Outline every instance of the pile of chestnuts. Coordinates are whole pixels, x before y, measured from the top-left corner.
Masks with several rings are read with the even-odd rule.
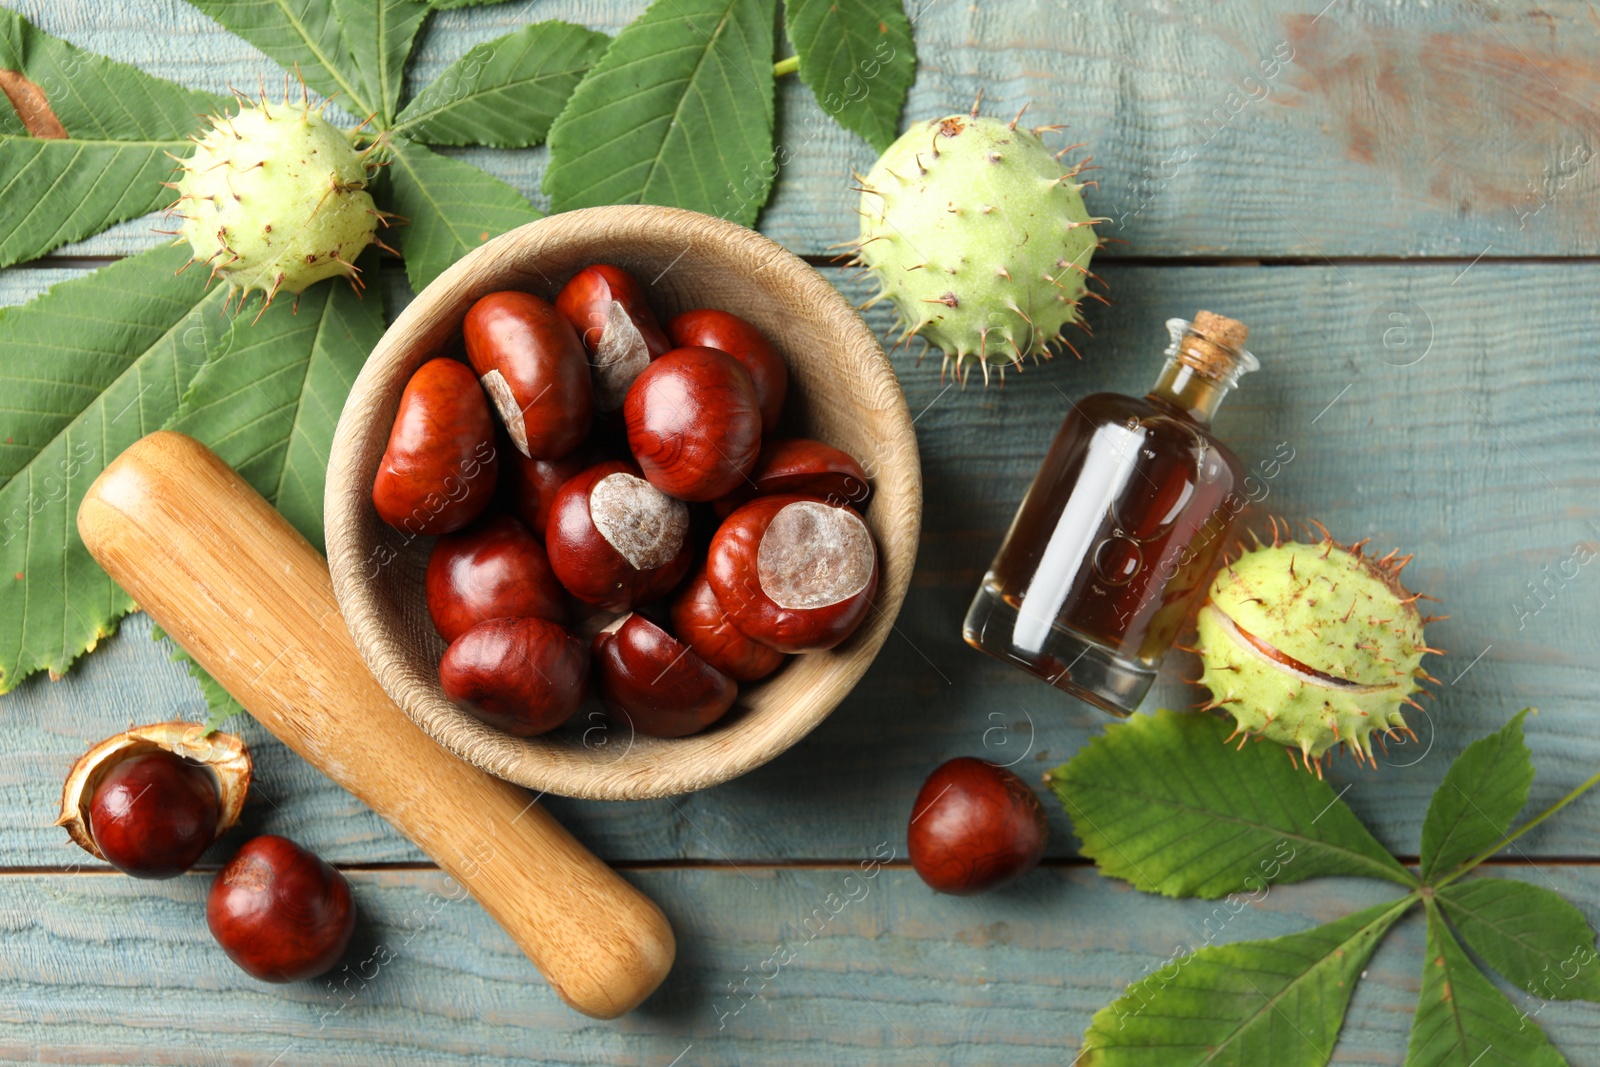
[[[64,826],[75,843],[122,872],[139,878],[164,879],[186,873],[241,814],[254,767],[242,739],[191,722],[168,722],[135,727],[95,745],[73,766],[64,785],[59,825]],[[210,932],[225,952],[245,973],[269,982],[298,981],[325,973],[342,957],[355,927],[355,910],[348,880],[320,858],[286,838],[266,834],[247,841],[215,877],[208,894],[206,916]]]
[[[833,648],[853,634],[871,607],[879,583],[877,546],[859,511],[870,493],[867,475],[855,457],[822,442],[778,434],[789,377],[780,353],[754,325],[720,309],[687,310],[662,327],[633,276],[602,263],[578,271],[552,303],[520,290],[489,293],[470,307],[462,327],[466,362],[443,355],[419,366],[403,391],[371,496],[379,517],[410,536],[435,536],[424,580],[432,625],[448,646],[438,667],[445,696],[493,727],[520,738],[547,733],[573,717],[592,683],[612,716],[640,734],[668,739],[712,726],[735,704],[739,684],[772,675],[790,654]]]

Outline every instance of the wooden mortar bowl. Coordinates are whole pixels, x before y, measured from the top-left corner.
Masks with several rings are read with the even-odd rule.
[[[766,763],[818,726],[860,679],[889,633],[909,585],[920,534],[921,480],[916,440],[904,396],[877,338],[843,296],[801,259],[754,231],[698,213],[652,206],[620,206],[571,211],[531,223],[475,249],[426,288],[387,330],[352,387],[332,443],[324,518],[329,561],[338,603],[363,658],[389,696],[439,744],[474,766],[534,790],[590,799],[629,800],[677,795],[718,784]],[[620,265],[638,277],[662,323],[695,306],[723,309],[755,323],[785,356],[790,378],[782,434],[826,440],[859,458],[871,477],[874,493],[864,514],[880,549],[881,581],[875,608],[855,634],[837,649],[794,657],[770,679],[742,686],[736,707],[704,733],[674,740],[628,735],[628,726],[611,722],[592,697],[565,727],[541,737],[517,739],[484,724],[444,698],[436,669],[446,646],[433,629],[426,606],[423,577],[433,538],[411,537],[382,523],[371,502],[371,490],[403,388],[419,365],[441,355],[464,357],[460,325],[473,302],[493,291],[520,288],[552,301],[568,277],[597,261]]]

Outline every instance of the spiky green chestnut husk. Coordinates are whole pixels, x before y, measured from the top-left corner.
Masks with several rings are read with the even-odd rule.
[[[180,196],[169,211],[183,220],[179,232],[192,245],[194,262],[207,264],[241,299],[259,289],[269,302],[280,291],[298,294],[316,282],[340,275],[356,279],[355,259],[373,240],[381,217],[367,188],[371,167],[347,133],[302,102],[258,105],[244,104],[235,116],[211,116],[212,128],[183,166],[182,178],[175,184]]]
[[[1088,267],[1097,242],[1092,223],[1075,179],[1083,164],[1066,171],[1035,131],[973,113],[917,123],[891,146],[863,180],[858,261],[874,273],[884,296],[898,308],[903,342],[917,336],[942,351],[958,378],[964,378],[969,359],[977,359],[987,381],[989,364],[1020,366],[1022,359],[1048,357],[1067,325],[1080,322],[1078,306],[1090,278]]]
[[[1403,589],[1398,574],[1411,557],[1368,558],[1360,545],[1345,548],[1329,538],[1319,543],[1277,542],[1245,552],[1219,572],[1198,618],[1199,652],[1205,669],[1199,681],[1213,694],[1206,708],[1221,708],[1236,718],[1238,734],[1257,736],[1286,745],[1320,773],[1322,756],[1341,742],[1358,758],[1373,762],[1372,734],[1408,730],[1400,708],[1404,704],[1420,707],[1412,696],[1430,676],[1420,665],[1427,648],[1416,596]]]

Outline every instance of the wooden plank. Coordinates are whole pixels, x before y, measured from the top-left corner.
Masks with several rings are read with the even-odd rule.
[[[1592,254],[1600,250],[1600,186],[1594,159],[1600,67],[1595,60],[1593,14],[1577,0],[1555,0],[1527,18],[1508,18],[1491,4],[1349,5],[1258,0],[1172,14],[1161,7],[1094,0],[1064,8],[1035,1],[984,5],[924,0],[911,4],[922,65],[905,114],[907,122],[966,109],[981,86],[991,111],[1008,115],[1028,100],[1036,123],[1070,123],[1070,140],[1087,142],[1101,169],[1090,207],[1115,221],[1102,232],[1120,240],[1106,255],[1334,256]],[[53,33],[183,84],[219,92],[282,84],[282,70],[178,0],[4,0]],[[779,88],[781,182],[760,226],[798,252],[816,254],[855,234],[850,169],[868,170],[876,153],[827,119],[807,89],[791,76]],[[406,84],[412,93],[471,46],[536,19],[567,18],[614,32],[644,7],[644,0],[527,0],[440,14],[424,35]],[[541,203],[543,151],[462,153]],[[149,243],[148,222],[119,227],[73,249],[86,255],[120,252]]]
[[[1100,713],[962,646],[958,632],[965,607],[1069,401],[1099,388],[1141,392],[1160,365],[1164,317],[1210,307],[1250,322],[1264,366],[1227,401],[1218,426],[1249,462],[1265,460],[1285,441],[1294,457],[1271,481],[1266,507],[1281,516],[1322,519],[1339,536],[1418,552],[1406,576],[1451,615],[1428,632],[1450,654],[1430,667],[1445,683],[1429,720],[1416,719],[1424,744],[1395,750],[1376,773],[1337,762],[1331,773],[1353,807],[1394,850],[1414,854],[1427,801],[1454,755],[1524,705],[1540,707],[1527,732],[1540,773],[1533,799],[1546,804],[1590,774],[1600,758],[1593,718],[1600,608],[1589,565],[1539,601],[1528,590],[1584,546],[1600,544],[1594,470],[1600,365],[1585,355],[1600,328],[1593,301],[1600,265],[1503,265],[1485,261],[1464,272],[1457,266],[1298,268],[1107,268],[1115,303],[1090,315],[1098,337],[1083,347],[1084,362],[1064,358],[993,387],[943,388],[934,360],[893,357],[915,412],[928,493],[920,565],[897,631],[860,687],[819,730],[778,761],[736,782],[679,800],[610,805],[550,800],[552,809],[603,855],[614,860],[840,858],[888,836],[898,846],[920,780],[941,760],[968,753],[1013,762],[1029,779],[1069,756],[1107,722]],[[34,679],[0,702],[6,742],[0,765],[0,863],[58,866],[74,855],[51,823],[64,771],[89,742],[136,721],[204,715],[197,691],[136,620],[57,684]],[[347,863],[419,857],[376,818],[248,723],[261,763],[247,829],[284,831]],[[1593,855],[1600,826],[1600,799],[1588,797],[1518,844],[1527,856]],[[1177,679],[1197,672],[1178,655],[1148,705],[1188,706],[1202,697]],[[64,274],[36,268],[0,272],[0,300],[15,301]],[[1391,312],[1412,317],[1412,348],[1383,348]],[[1071,855],[1070,824],[1056,812],[1052,855]],[[879,307],[871,321],[885,333],[889,317]]]
[[[1397,896],[1394,886],[1351,879],[1274,888],[1264,900],[1231,916],[1215,903],[1147,897],[1084,870],[1043,870],[1001,893],[961,899],[935,895],[905,869],[880,868],[871,879],[853,864],[837,868],[647,871],[630,876],[665,907],[679,934],[679,962],[661,990],[629,1017],[600,1025],[563,1007],[500,929],[437,872],[355,872],[351,876],[361,920],[345,964],[322,980],[273,987],[246,977],[225,959],[203,926],[204,874],[155,884],[117,877],[12,876],[0,880],[0,1058],[8,1062],[275,1064],[282,1067],[408,1062],[437,1064],[796,1065],[1061,1065],[1073,1061],[1090,1017],[1130,981],[1159,968],[1179,947],[1281,936]],[[1342,1065],[1394,1065],[1401,1060],[1423,968],[1423,922],[1415,912],[1391,931],[1356,990],[1334,1061]],[[1510,995],[1576,1063],[1600,1042],[1600,1017],[1591,1005],[1540,1002],[1514,990]],[[1551,886],[1600,919],[1600,876],[1592,866],[1510,872]]]

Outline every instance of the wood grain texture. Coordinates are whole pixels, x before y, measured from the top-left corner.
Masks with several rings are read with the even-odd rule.
[[[718,784],[768,762],[810,732],[849,692],[887,639],[910,582],[919,539],[922,491],[915,432],[893,369],[862,317],[822,275],[777,245],[746,228],[701,214],[649,205],[571,211],[521,227],[472,252],[418,295],[380,341],[351,388],[330,453],[324,522],[333,585],[356,645],[387,693],[431,738],[473,764],[518,784],[557,795],[609,800],[668,797]],[[552,302],[566,280],[594,261],[616,264],[637,277],[662,322],[696,307],[714,307],[750,321],[776,346],[789,369],[784,432],[824,440],[855,455],[872,477],[873,497],[864,517],[877,545],[880,577],[871,613],[849,639],[836,648],[796,657],[769,679],[741,686],[736,706],[713,727],[690,737],[663,739],[639,735],[583,708],[565,728],[532,738],[512,738],[451,703],[440,686],[438,665],[446,646],[432,625],[422,580],[433,541],[384,524],[372,504],[372,489],[404,389],[419,365],[461,349],[461,322],[478,299],[506,288],[525,289]]]
[[[1598,545],[1594,415],[1600,396],[1593,264],[1494,265],[1501,255],[1594,255],[1600,247],[1600,168],[1591,166],[1600,50],[1592,7],[1570,0],[1519,8],[1462,1],[1385,5],[1255,0],[1222,5],[911,1],[922,66],[902,121],[965,108],[980,85],[997,113],[1031,99],[1036,122],[1066,122],[1103,168],[1087,199],[1118,243],[1100,253],[1116,306],[1089,311],[1096,333],[1081,364],[1062,361],[992,391],[943,392],[935,369],[897,352],[929,486],[918,569],[896,630],[853,695],[790,753],[738,780],[679,799],[612,804],[551,800],[544,804],[601,856],[654,863],[734,862],[739,868],[642,870],[627,876],[663,904],[682,940],[665,988],[624,1022],[596,1027],[568,1012],[496,925],[437,871],[352,871],[362,921],[349,964],[333,986],[264,987],[225,964],[200,922],[206,874],[155,885],[103,874],[0,876],[0,1061],[297,1064],[1068,1064],[1093,1011],[1205,930],[1213,905],[1152,899],[1081,869],[1039,871],[1003,894],[959,901],[932,895],[905,869],[887,870],[812,939],[804,931],[880,841],[904,855],[903,828],[921,778],[942,759],[971,753],[1010,763],[1031,780],[1105,726],[1103,716],[959,644],[961,613],[1069,399],[1098,389],[1142,390],[1154,371],[1163,317],[1206,307],[1246,319],[1265,365],[1225,406],[1219,429],[1253,463],[1286,442],[1295,457],[1272,477],[1267,509],[1420,553],[1408,574],[1453,616],[1429,631],[1450,654],[1432,668],[1446,683],[1416,746],[1397,750],[1372,773],[1335,763],[1335,786],[1389,847],[1415,853],[1427,799],[1453,756],[1524,703],[1542,708],[1526,727],[1539,775],[1532,803],[1546,805],[1600,764],[1593,712],[1600,609],[1591,565],[1559,578],[1578,545]],[[59,684],[35,679],[0,702],[0,865],[97,869],[49,823],[62,775],[85,747],[134,721],[206,715],[198,690],[135,616]],[[75,43],[199,89],[279,83],[280,69],[179,0],[0,0]],[[251,833],[283,832],[346,864],[424,859],[383,820],[248,720],[258,777],[241,825],[207,856],[214,865]],[[815,255],[855,232],[849,169],[866,170],[874,153],[828,120],[803,84],[785,78],[776,101],[783,167],[760,228],[794,251]],[[1335,1063],[1399,1065],[1419,983],[1423,925],[1415,914],[1393,930],[1355,995]],[[647,0],[516,0],[438,15],[423,36],[406,84],[412,93],[471,47],[539,18],[568,18],[615,33]],[[1289,933],[1387,897],[1376,883],[1331,881],[1284,888],[1227,924],[1220,941]],[[1595,856],[1600,800],[1589,796],[1517,843],[1526,857]],[[1600,1027],[1593,1005],[1537,1004],[1514,994],[1574,1064],[1592,1061]],[[452,150],[542,203],[546,151]],[[1537,870],[1495,871],[1557,889],[1600,922],[1600,868],[1547,862]],[[1122,256],[1299,258],[1314,267],[1156,270],[1115,266]],[[116,256],[159,241],[139,219],[67,250]],[[743,1009],[728,986],[759,974],[782,942],[797,956]],[[0,271],[0,304],[16,303],[69,271]],[[1323,266],[1323,257],[1457,256],[1455,265]],[[1176,657],[1150,703],[1194,703]],[[1068,822],[1053,809],[1051,855],[1074,852]],[[827,870],[770,870],[762,860],[836,860]],[[1286,43],[1294,56],[1270,79],[1258,65]]]
[[[1049,0],[979,4],[925,0],[909,4],[921,65],[901,122],[967,109],[980,86],[993,113],[1012,112],[1028,100],[1033,121],[1071,125],[1063,135],[1095,155],[1101,187],[1088,195],[1089,209],[1114,220],[1102,233],[1127,241],[1105,255],[1293,256],[1590,254],[1600,251],[1600,168],[1594,167],[1600,29],[1586,3],[1558,0],[1525,14],[1460,0],[1428,5],[1380,5],[1262,0],[1194,8],[1095,0],[1063,8]],[[178,0],[2,0],[54,34],[187,86],[216,92],[281,84],[282,69]],[[865,173],[876,157],[869,145],[832,122],[797,78],[781,79],[777,98],[779,185],[759,227],[795,252],[815,254],[856,235],[851,167]],[[614,33],[645,7],[645,0],[525,0],[440,14],[424,32],[405,83],[412,95],[470,47],[541,19],[566,18]],[[547,154],[533,151],[454,150],[544,205],[540,184]],[[119,253],[155,242],[147,221],[128,223],[74,247],[87,254]]]
[[[124,877],[13,876],[0,879],[0,1061],[174,1064],[198,1062],[285,1067],[375,1064],[695,1065],[1061,1067],[1072,1062],[1091,1014],[1180,948],[1294,933],[1398,895],[1392,885],[1333,879],[1280,888],[1233,917],[1215,903],[1154,898],[1084,871],[1042,870],[1001,893],[972,898],[938,897],[904,868],[863,869],[854,863],[834,870],[722,869],[636,872],[629,877],[664,905],[683,941],[679,962],[660,991],[625,1020],[599,1027],[565,1010],[503,934],[445,878],[436,872],[351,872],[360,919],[343,965],[322,980],[270,987],[237,971],[211,941],[200,918],[208,875],[142,885]],[[1415,912],[1396,926],[1371,961],[1352,1001],[1334,1063],[1390,1067],[1401,1062],[1423,968],[1423,922]],[[1509,995],[1577,1065],[1600,1043],[1600,1013],[1593,1005],[1541,1002],[1513,990]],[[1539,870],[1496,871],[1554,888],[1600,920],[1600,871],[1556,865]],[[878,843],[861,841],[858,856],[869,859]]]
[[[626,1013],[654,990],[673,963],[673,934],[657,907],[593,856],[526,794],[449,756],[407,721],[364,668],[339,613],[325,561],[310,544],[231,468],[193,438],[160,430],[131,445],[100,473],[78,509],[78,529],[92,555],[257,721],[404,833],[465,888],[531,958],[565,1002],[587,1015],[608,1019]]]
[[[609,860],[840,858],[864,838],[899,843],[920,780],[941,760],[970,753],[1010,762],[1032,782],[1106,724],[1103,715],[963,646],[958,633],[966,605],[1071,397],[1103,389],[1142,391],[1159,365],[1163,318],[1207,307],[1247,321],[1264,367],[1225,402],[1218,429],[1251,465],[1267,459],[1286,441],[1295,456],[1272,478],[1265,509],[1297,519],[1318,517],[1338,535],[1419,552],[1406,576],[1452,616],[1428,631],[1449,655],[1429,664],[1446,683],[1419,729],[1421,746],[1396,750],[1372,772],[1338,760],[1331,771],[1349,803],[1391,849],[1415,854],[1427,801],[1454,755],[1526,704],[1542,709],[1526,726],[1538,773],[1533,802],[1548,804],[1600,764],[1593,714],[1600,607],[1592,565],[1539,600],[1528,588],[1599,539],[1592,413],[1600,406],[1600,365],[1586,356],[1600,327],[1593,301],[1600,265],[1495,265],[1485,261],[1463,273],[1459,266],[1300,268],[1107,268],[1114,306],[1090,311],[1096,334],[1081,363],[1061,359],[990,389],[942,389],[935,358],[920,366],[901,350],[893,358],[915,418],[927,495],[918,568],[896,628],[861,684],[822,726],[777,761],[732,783],[676,800],[607,804],[547,802],[576,835]],[[16,866],[66,863],[64,835],[48,826],[62,775],[93,739],[168,714],[204,717],[197,691],[136,620],[60,682],[30,681],[0,703],[7,755],[0,763],[0,855]],[[346,863],[416,859],[419,855],[371,814],[249,723],[239,727],[258,753],[258,780],[243,818],[250,832],[283,831]],[[1600,798],[1588,796],[1517,844],[1529,856],[1592,855],[1600,827]],[[1198,671],[1175,655],[1148,706],[1189,706],[1202,698],[1178,679]],[[0,298],[14,302],[60,273],[25,268],[0,274]],[[1395,328],[1390,312],[1410,315],[1412,348],[1386,349],[1371,331]],[[1053,810],[1051,855],[1073,854],[1069,823]],[[881,334],[889,320],[876,308],[868,319]]]

